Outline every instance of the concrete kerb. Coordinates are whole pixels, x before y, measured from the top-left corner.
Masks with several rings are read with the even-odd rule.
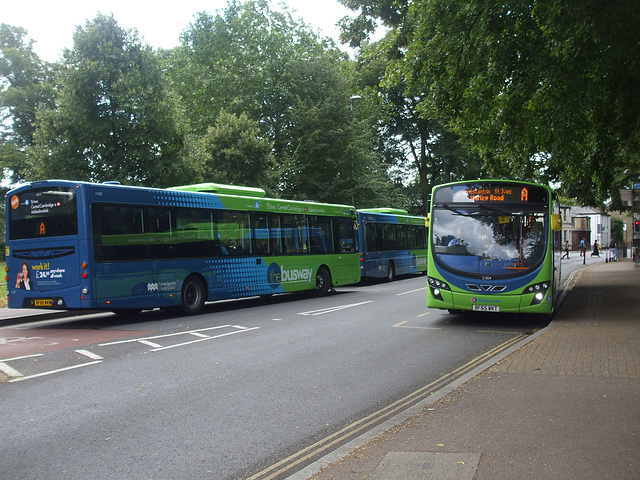
[[[429,406],[435,403],[469,381],[542,335],[555,325],[552,320],[549,325],[537,331],[460,377],[416,404],[401,412],[347,443],[287,478],[286,480],[305,480],[318,473],[323,469],[347,456],[357,448],[366,444],[405,421]],[[563,306],[568,293],[575,285],[586,269],[596,266],[598,264],[592,264],[574,271],[570,274],[557,301],[558,305],[554,317],[559,313]]]
[[[532,334],[488,360],[429,396],[423,400],[401,412],[333,451],[301,470],[290,476],[285,480],[305,480],[318,473],[323,469],[347,456],[357,448],[366,444],[405,421],[425,408],[435,403],[472,379],[545,333],[553,326],[553,322],[546,327]]]
[[[59,311],[51,310],[31,310],[0,308],[0,327],[9,327],[12,325],[49,320],[78,317],[97,313],[95,311],[77,310],[78,311],[63,310]]]

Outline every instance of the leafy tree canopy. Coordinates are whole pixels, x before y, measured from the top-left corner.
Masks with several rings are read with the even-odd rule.
[[[237,116],[222,110],[213,126],[209,127],[206,134],[198,141],[200,158],[198,163],[202,169],[201,175],[202,181],[213,181],[237,185],[258,186],[275,192],[276,179],[272,177],[275,167],[272,155],[272,146],[268,140],[260,136],[258,122],[250,119],[244,114]]]
[[[64,52],[64,61],[56,78],[58,90],[54,106],[39,108],[37,117],[32,172],[32,177],[75,179],[97,181],[116,180],[130,184],[165,186],[181,183],[188,168],[182,165],[179,159],[182,138],[175,125],[170,98],[165,89],[160,62],[149,47],[141,45],[135,31],[126,31],[119,27],[112,16],[99,15],[83,28],[78,27],[74,35],[74,48]]]
[[[9,183],[16,183],[26,178],[27,150],[34,140],[36,112],[39,107],[52,104],[53,92],[53,66],[41,61],[33,51],[33,41],[24,41],[27,33],[24,29],[0,23],[0,134],[2,141],[0,148],[0,167]]]
[[[595,205],[612,196],[617,196],[617,189],[640,177],[640,14],[633,1],[604,2],[597,0],[558,2],[547,0],[526,3],[471,0],[398,0],[378,2],[367,0],[342,0],[343,4],[361,13],[344,33],[352,42],[360,43],[364,37],[357,37],[359,23],[366,32],[371,24],[362,23],[373,17],[389,26],[396,50],[396,61],[386,70],[389,76],[400,75],[408,86],[423,93],[419,108],[424,118],[436,118],[482,156],[488,174],[560,183],[566,194],[580,198],[583,203]]]
[[[306,25],[293,20],[289,12],[273,10],[267,0],[256,0],[239,4],[231,0],[224,11],[213,16],[203,11],[183,34],[183,46],[175,50],[168,60],[170,75],[175,88],[189,112],[189,127],[196,137],[220,128],[216,123],[223,110],[241,119],[243,115],[257,123],[261,134],[272,146],[274,164],[267,163],[278,179],[278,191],[285,197],[339,202],[364,201],[362,182],[368,185],[378,184],[381,170],[369,167],[380,160],[372,151],[371,135],[366,122],[356,123],[349,107],[349,99],[354,90],[354,72],[347,57],[329,41],[320,38]],[[371,171],[376,171],[376,181],[370,181]],[[222,172],[217,167],[210,172]]]

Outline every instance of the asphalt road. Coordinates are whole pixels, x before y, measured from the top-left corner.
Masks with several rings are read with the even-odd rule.
[[[66,479],[83,478],[177,478],[252,479],[283,478],[397,410],[403,408],[548,322],[547,318],[504,315],[454,315],[425,308],[425,277],[408,277],[392,283],[373,283],[346,288],[324,298],[289,295],[208,304],[202,316],[173,317],[155,311],[128,318],[107,313],[0,328],[0,361],[15,373],[0,384],[0,403],[4,417],[0,425],[0,478]]]

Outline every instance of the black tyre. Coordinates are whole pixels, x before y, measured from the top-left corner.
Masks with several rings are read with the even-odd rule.
[[[314,291],[316,296],[323,296],[327,294],[331,286],[331,277],[329,272],[324,268],[320,267],[316,274],[316,287]]]
[[[395,267],[393,262],[389,262],[388,267],[387,276],[387,280],[390,282],[394,281],[396,277],[395,272]]]
[[[187,278],[183,284],[182,289],[182,311],[187,315],[193,315],[201,313],[203,309],[206,297],[205,294],[205,287],[203,281],[198,276],[192,275]]]

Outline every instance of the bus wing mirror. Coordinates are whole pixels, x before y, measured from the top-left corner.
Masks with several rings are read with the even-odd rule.
[[[561,231],[562,229],[562,220],[560,214],[552,214],[551,217],[551,226],[553,231]]]

